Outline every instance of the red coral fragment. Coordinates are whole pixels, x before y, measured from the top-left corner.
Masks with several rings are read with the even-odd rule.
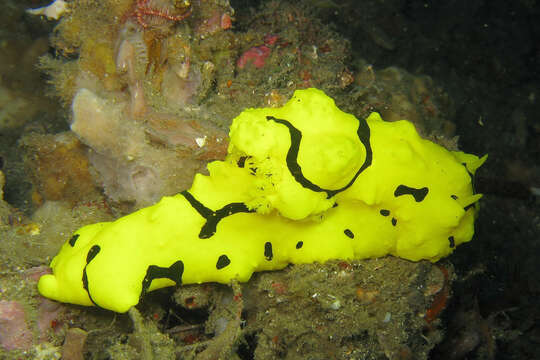
[[[262,46],[253,47],[244,52],[237,61],[238,68],[243,69],[250,61],[257,68],[262,68],[265,64],[266,59],[269,55],[271,51],[269,47],[265,45],[260,45]]]
[[[243,69],[249,61],[257,68],[262,68],[265,64],[266,58],[270,55],[271,51],[270,46],[275,45],[280,37],[274,34],[267,34],[264,39],[264,45],[256,46],[249,49],[243,53],[237,61],[238,68]]]
[[[444,282],[441,291],[437,293],[432,303],[430,308],[426,312],[425,319],[428,324],[432,323],[436,319],[437,319],[440,314],[446,307],[449,295],[449,278],[448,271],[444,266],[439,266],[439,268],[443,274],[444,278]]]

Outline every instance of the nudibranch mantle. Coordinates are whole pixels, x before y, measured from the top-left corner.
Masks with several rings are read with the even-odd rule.
[[[280,108],[247,109],[234,119],[230,129],[230,143],[226,159],[208,164],[209,176],[197,174],[190,189],[112,222],[87,225],[76,231],[51,262],[52,273],[41,277],[37,287],[42,295],[60,301],[89,306],[93,305],[119,312],[127,312],[148,291],[175,285],[209,282],[228,283],[232,280],[247,281],[255,271],[276,270],[292,264],[378,257],[390,254],[415,261],[422,259],[434,261],[450,254],[457,245],[471,240],[474,232],[474,219],[480,194],[473,193],[472,176],[486,158],[460,152],[452,152],[419,136],[409,121],[384,122],[376,112],[363,121],[338,109],[333,100],[317,89],[297,90],[287,104]]]

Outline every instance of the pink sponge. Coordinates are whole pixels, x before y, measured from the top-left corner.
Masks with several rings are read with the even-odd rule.
[[[0,303],[0,344],[5,350],[26,349],[31,348],[33,339],[32,334],[25,320],[25,313],[23,307],[19,302],[2,300]]]

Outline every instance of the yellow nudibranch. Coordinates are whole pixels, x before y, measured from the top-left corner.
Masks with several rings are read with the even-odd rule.
[[[338,110],[333,100],[317,89],[297,90],[287,104],[280,108],[248,109],[235,118],[230,129],[230,143],[226,159],[208,164],[209,176],[197,174],[190,189],[114,221],[89,225],[77,230],[51,262],[52,274],[43,275],[37,285],[41,294],[52,299],[82,305],[93,305],[119,312],[127,312],[148,291],[175,285],[211,282],[228,283],[234,279],[245,283],[255,271],[280,270],[291,263],[295,264],[380,257],[390,254],[414,261],[424,259],[435,261],[450,254],[456,246],[470,240],[474,232],[474,219],[480,194],[473,193],[472,176],[486,158],[448,150],[419,136],[413,124],[407,121],[385,122],[374,112],[365,121]]]

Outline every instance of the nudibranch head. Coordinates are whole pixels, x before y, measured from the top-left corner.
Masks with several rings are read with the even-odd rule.
[[[320,90],[312,88],[295,92],[294,96],[282,108],[247,109],[234,119],[230,132],[229,157],[243,162],[251,169],[259,185],[249,205],[261,213],[276,210],[283,216],[295,220],[302,219],[325,211],[334,205],[334,195],[351,185],[360,172],[370,164],[371,152],[369,142],[369,128],[355,117],[342,111],[335,105],[334,100],[326,95]]]

